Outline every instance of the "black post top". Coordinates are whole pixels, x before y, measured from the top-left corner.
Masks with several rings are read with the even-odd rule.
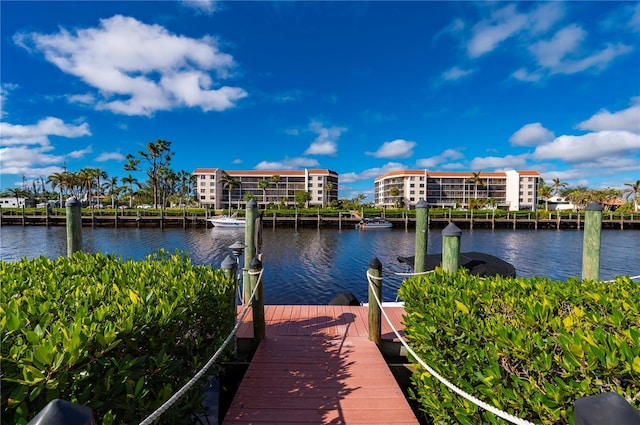
[[[371,269],[375,269],[380,270],[382,269],[382,264],[378,259],[377,257],[373,259],[368,263],[368,267]]]

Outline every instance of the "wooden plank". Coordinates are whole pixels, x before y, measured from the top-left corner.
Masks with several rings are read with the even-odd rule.
[[[359,306],[265,306],[267,321],[267,338],[261,342],[224,420],[223,424],[351,424],[419,424],[376,345],[368,341],[367,308]],[[394,323],[401,319],[404,309],[390,315]]]

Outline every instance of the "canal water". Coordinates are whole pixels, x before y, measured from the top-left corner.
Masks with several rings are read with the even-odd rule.
[[[265,302],[269,304],[326,304],[335,294],[345,291],[352,292],[360,301],[365,301],[367,296],[366,272],[369,261],[378,257],[386,272],[407,272],[406,266],[397,261],[397,256],[414,256],[415,230],[393,229],[366,230],[344,229],[264,228],[263,235]],[[558,280],[581,275],[583,232],[576,230],[475,229],[463,231],[461,238],[461,252],[477,251],[495,255],[514,265],[518,276],[546,276]],[[83,227],[83,251],[115,254],[125,259],[140,259],[161,249],[186,253],[195,264],[203,264],[219,267],[224,258],[231,253],[229,246],[237,241],[244,242],[244,232],[233,229],[210,228],[170,229],[146,228],[93,228]],[[43,256],[54,258],[66,255],[66,227],[2,226],[0,230],[0,260],[8,261]],[[618,275],[640,276],[640,232],[633,230],[602,230],[600,279],[606,280]],[[393,301],[402,279],[390,273],[384,273],[383,297],[385,301]],[[442,238],[440,229],[430,229],[428,254],[440,253]]]

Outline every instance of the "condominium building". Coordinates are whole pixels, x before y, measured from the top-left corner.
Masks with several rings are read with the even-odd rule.
[[[537,196],[540,174],[536,171],[478,172],[478,179],[474,178],[475,172],[447,172],[420,170],[401,170],[387,173],[375,179],[375,205],[380,206],[395,206],[399,204],[406,206],[413,206],[419,201],[423,199],[432,207],[454,208],[459,207],[466,207],[476,199],[483,199],[499,208],[511,210],[535,209],[537,202]]]
[[[234,208],[241,208],[246,205],[247,193],[252,193],[253,197],[260,206],[283,203],[287,205],[294,205],[296,193],[306,190],[310,195],[309,206],[323,206],[338,199],[338,173],[327,169],[283,170],[224,170],[220,168],[198,168],[192,173],[196,178],[195,192],[200,205],[216,209],[229,208],[230,204]],[[237,182],[230,193],[223,177],[226,174]],[[259,183],[266,180],[269,184]]]

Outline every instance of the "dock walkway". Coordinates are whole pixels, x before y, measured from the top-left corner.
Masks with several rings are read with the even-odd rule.
[[[306,424],[419,424],[377,346],[368,340],[368,309],[361,306],[331,306],[315,305],[295,306],[265,305],[266,338],[259,346],[225,417],[223,424],[281,424],[285,423]],[[248,314],[238,333],[238,339],[252,336],[251,314]],[[386,310],[397,328],[401,328],[403,307],[396,307]],[[383,320],[383,339],[392,340],[395,336]]]

